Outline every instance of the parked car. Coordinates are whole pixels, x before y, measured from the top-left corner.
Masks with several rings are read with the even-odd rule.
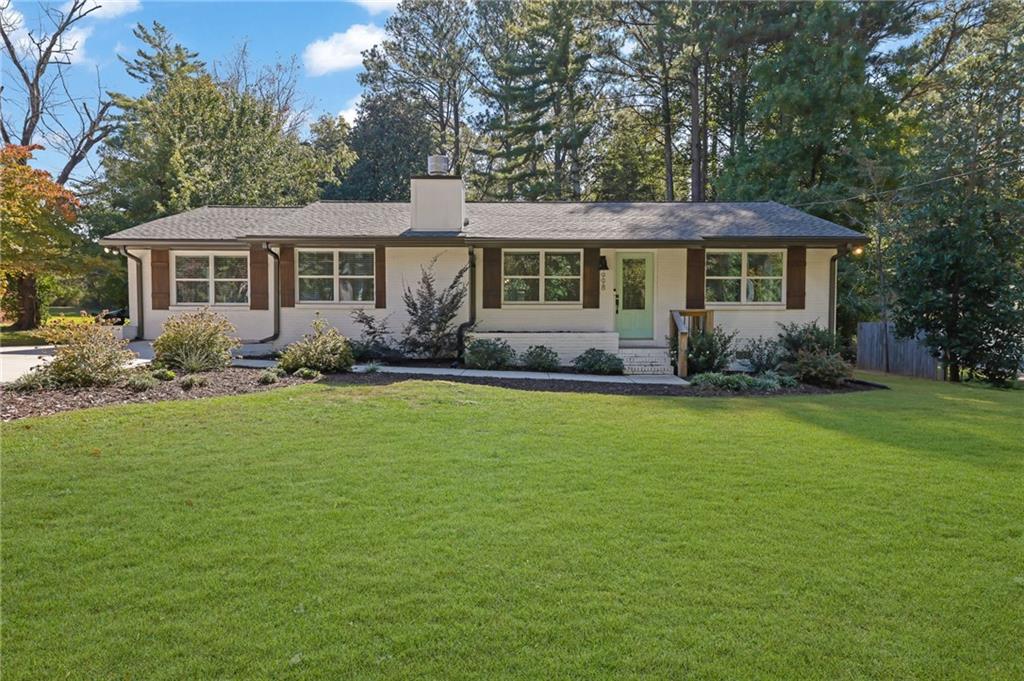
[[[128,319],[128,309],[125,307],[117,309],[101,312],[98,318],[104,321],[112,321],[114,325],[124,325]]]

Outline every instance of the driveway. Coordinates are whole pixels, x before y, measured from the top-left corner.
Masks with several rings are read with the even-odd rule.
[[[0,384],[15,380],[32,369],[49,361],[53,353],[53,346],[20,346],[16,347],[0,347]],[[137,358],[132,365],[149,364],[154,355],[151,341],[130,341],[128,348],[134,352]],[[248,356],[265,354],[271,351],[272,347],[266,344],[248,343],[237,349],[237,354]],[[256,368],[266,368],[276,365],[276,361],[263,359],[236,359],[232,360],[232,366]]]
[[[0,347],[0,384],[15,380],[32,369],[49,361],[53,353],[53,346],[19,346],[15,347]],[[147,341],[133,341],[128,346],[137,356],[135,363],[140,365],[152,361],[153,354],[151,342]]]

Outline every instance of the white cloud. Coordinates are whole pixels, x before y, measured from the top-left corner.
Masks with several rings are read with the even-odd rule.
[[[62,35],[58,45],[58,49],[67,50],[67,61],[73,64],[87,64],[91,62],[86,53],[85,45],[93,30],[90,26],[76,26],[71,27]],[[3,9],[2,21],[19,53],[35,55],[35,49],[26,26],[23,14],[9,6]]]
[[[339,112],[339,116],[345,119],[350,126],[354,126],[355,124],[357,114],[358,106],[362,99],[362,94],[361,94],[351,98],[347,101],[344,109]]]
[[[87,64],[92,63],[86,53],[86,42],[92,33],[92,27],[87,27],[73,26],[66,31],[62,36],[59,45],[68,50],[68,59],[71,64]]]
[[[96,7],[88,16],[97,19],[105,19],[114,18],[138,10],[141,6],[141,0],[89,0],[85,8],[86,11]],[[62,11],[67,12],[72,3],[68,2],[61,7]]]
[[[360,65],[362,60],[361,53],[384,39],[384,29],[373,24],[354,24],[342,33],[335,33],[326,39],[314,41],[305,47],[303,58],[307,71],[313,76],[319,76],[336,71],[349,69]]]
[[[354,3],[362,7],[372,15],[376,15],[383,12],[390,12],[395,10],[398,4],[398,0],[350,0]]]

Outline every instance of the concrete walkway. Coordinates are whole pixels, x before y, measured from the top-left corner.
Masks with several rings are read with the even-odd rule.
[[[688,382],[674,375],[597,375],[519,371],[497,371],[436,367],[409,367],[377,365],[376,372],[393,374],[488,378],[516,380],[545,380],[646,385],[666,385],[687,386]],[[355,365],[353,372],[366,372],[366,365]]]
[[[376,365],[376,371],[383,373],[410,375],[489,378],[513,380],[546,380],[647,385],[669,385],[686,386],[688,382],[673,375],[594,375],[521,371],[493,371],[440,367],[411,367]],[[0,382],[9,382],[50,360],[53,353],[53,346],[36,346],[32,347],[0,347]],[[132,341],[128,347],[138,356],[133,365],[142,365],[150,363],[153,357],[152,343],[148,341]],[[269,368],[276,365],[275,360],[238,358],[232,361],[233,366],[253,368]],[[368,366],[364,364],[353,367],[354,372],[365,372]]]

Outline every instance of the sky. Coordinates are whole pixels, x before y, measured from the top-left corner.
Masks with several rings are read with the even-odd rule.
[[[150,26],[155,20],[166,26],[177,42],[198,53],[207,64],[227,59],[238,45],[247,42],[254,66],[288,60],[295,54],[302,67],[299,87],[312,106],[311,118],[324,113],[342,114],[351,121],[360,90],[356,77],[361,69],[361,52],[382,40],[384,24],[398,0],[244,1],[91,0],[101,6],[77,26],[73,63],[68,72],[73,93],[80,96],[96,94],[97,73],[104,90],[140,95],[144,87],[128,77],[116,55],[131,57],[140,45],[131,32],[139,22]],[[62,3],[43,3],[15,0],[10,8],[25,30],[38,27],[45,6],[60,7]],[[37,155],[37,165],[54,173],[59,169],[59,159],[43,151]],[[5,65],[3,78],[6,85],[12,76]],[[88,173],[84,166],[75,176]]]

